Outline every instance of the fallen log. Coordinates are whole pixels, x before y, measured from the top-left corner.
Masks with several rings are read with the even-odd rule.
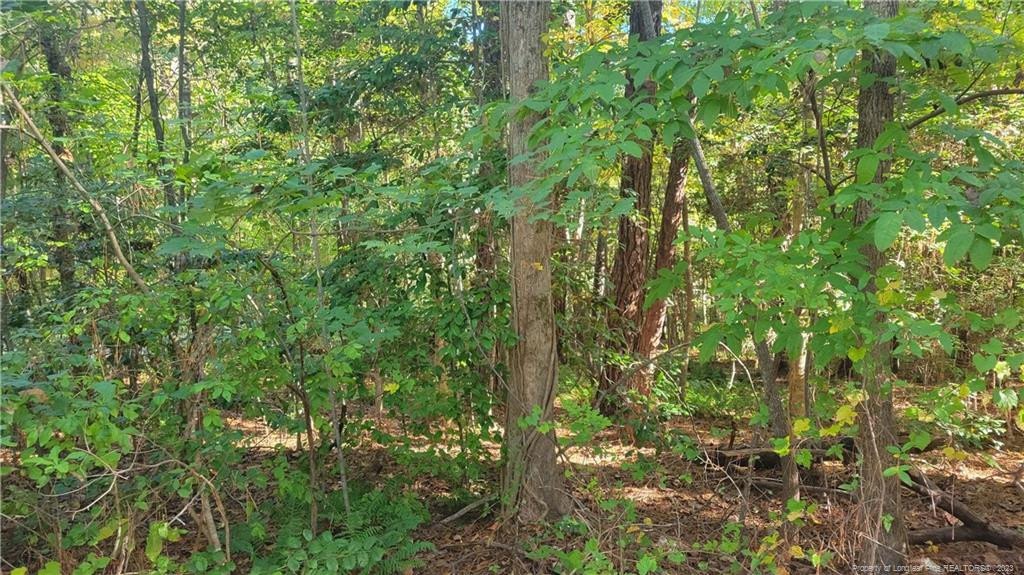
[[[801,484],[799,488],[801,492],[831,495],[855,501],[857,498],[855,493],[833,488]],[[780,491],[782,488],[782,482],[778,480],[767,478],[752,478],[750,484],[765,490],[773,490]]]
[[[930,499],[934,508],[947,512],[961,521],[963,525],[932,529],[915,530],[908,533],[908,542],[916,544],[975,540],[988,542],[1003,548],[1024,547],[1024,536],[1013,530],[991,524],[967,506],[936,486],[921,472],[913,469],[907,471],[912,481],[907,487],[919,495]]]
[[[703,458],[706,462],[713,463],[723,468],[735,466],[746,467],[752,466],[757,470],[761,470],[781,468],[783,458],[772,448],[758,448],[714,449],[707,451],[707,457]],[[836,457],[823,449],[805,449],[811,453],[812,461],[817,462],[829,459],[839,460],[843,457]]]
[[[1005,549],[1009,549],[1020,545],[1020,536],[1011,530],[995,526],[981,527],[976,527],[964,525],[957,525],[938,528],[914,530],[908,532],[908,543],[914,545],[921,545],[947,543],[966,541],[981,541],[990,543]]]

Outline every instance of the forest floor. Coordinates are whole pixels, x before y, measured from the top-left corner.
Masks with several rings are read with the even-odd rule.
[[[431,542],[436,549],[419,555],[425,563],[415,573],[463,575],[494,573],[553,573],[555,560],[550,553],[527,553],[546,545],[559,550],[582,549],[587,539],[598,539],[600,550],[623,571],[636,572],[637,543],[644,537],[660,549],[684,551],[687,559],[679,565],[660,564],[669,573],[731,572],[730,565],[737,553],[704,550],[703,544],[728,538],[726,524],[743,523],[742,538],[756,543],[773,531],[770,517],[781,510],[779,497],[750,483],[747,478],[778,478],[778,470],[760,470],[750,474],[742,466],[725,469],[672,454],[655,456],[653,449],[632,446],[618,428],[601,432],[586,448],[568,448],[561,459],[570,471],[568,483],[580,521],[588,526],[586,536],[548,527],[519,532],[512,522],[501,522],[491,504],[478,506],[453,521],[441,522],[465,507],[465,500],[452,497],[466,484],[417,472],[417,479],[405,486],[430,509],[431,518],[413,534],[417,540]],[[1024,461],[1024,437],[1005,438],[1001,449],[978,450],[953,463],[938,450],[913,457],[913,463],[938,485],[995,525],[1024,530],[1024,493],[1019,472]],[[794,538],[807,557],[791,559],[786,569],[792,573],[851,573],[854,537],[850,530],[855,506],[839,493],[805,492],[803,496],[819,506]],[[1024,574],[1024,554],[978,541],[912,547],[912,572],[994,572]],[[383,446],[367,440],[347,452],[351,481],[380,485],[409,473]],[[702,449],[727,445],[732,424],[729,419],[677,417],[667,424],[697,439]],[[903,490],[908,530],[956,525],[953,516],[933,508],[928,500]],[[839,461],[823,461],[801,470],[801,484],[834,489],[850,479],[852,468]],[[810,562],[811,553],[824,550],[836,554],[824,568],[816,569]],[[624,499],[635,503],[635,515],[602,504],[612,499]],[[398,423],[384,418],[376,425],[397,432]],[[485,470],[490,485],[497,485],[497,469]],[[749,440],[742,428],[733,439],[738,446]],[[258,433],[258,426],[249,422],[249,432]],[[758,545],[747,543],[740,550]]]

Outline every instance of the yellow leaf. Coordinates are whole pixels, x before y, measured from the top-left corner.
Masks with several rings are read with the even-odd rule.
[[[968,454],[948,446],[942,449],[942,453],[948,458],[953,460],[960,461],[965,460]]]
[[[800,418],[793,421],[793,434],[799,435],[809,430],[810,428],[810,423],[809,419],[805,418]]]
[[[539,262],[532,262],[531,264],[533,268],[537,271],[542,271],[544,268],[543,264]]]
[[[633,533],[638,531],[641,529],[636,525],[631,525],[627,528],[626,532],[629,533]]]
[[[652,519],[648,517],[645,517],[643,521],[644,525],[649,526],[651,526],[653,523]]]
[[[802,549],[799,545],[792,545],[789,550],[791,557],[801,559],[805,557],[804,551]]]
[[[392,394],[396,392],[399,388],[399,384],[393,382],[388,384],[384,385],[382,389],[387,393]]]
[[[851,425],[856,419],[856,412],[853,406],[844,403],[837,411],[835,420],[837,424],[846,425]]]

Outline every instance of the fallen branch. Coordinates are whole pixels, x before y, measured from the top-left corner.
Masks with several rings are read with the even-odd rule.
[[[707,451],[706,461],[722,467],[739,466],[751,466],[751,461],[753,469],[761,470],[781,468],[783,458],[772,448],[763,447],[761,448],[713,449]],[[843,455],[836,456],[823,449],[808,449],[813,461],[818,462],[831,459],[836,460],[843,460]]]
[[[908,531],[907,538],[909,544],[920,545],[948,543],[966,541],[981,541],[990,543],[1005,549],[1009,549],[1020,544],[1020,536],[1013,531],[1003,528],[991,526],[987,527],[976,527],[964,525],[959,525],[939,528]]]
[[[800,488],[801,492],[818,493],[828,495],[832,495],[856,501],[857,497],[855,493],[845,491],[833,488],[801,484]],[[751,480],[751,484],[765,490],[781,490],[783,486],[781,481],[768,478],[755,478]]]
[[[1003,548],[1024,547],[1024,536],[1010,529],[994,525],[986,521],[969,507],[933,485],[922,472],[912,469],[907,471],[912,481],[907,487],[920,495],[931,499],[933,507],[949,513],[961,521],[964,525],[935,529],[918,530],[908,533],[908,542],[915,543],[932,542],[932,543],[975,540],[988,542]]]
[[[442,520],[438,523],[446,525],[455,521],[466,514],[492,500],[493,496],[487,496],[465,506],[463,508]]]

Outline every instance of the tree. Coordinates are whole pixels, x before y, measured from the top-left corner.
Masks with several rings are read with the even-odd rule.
[[[65,51],[60,44],[60,39],[54,23],[46,22],[41,24],[39,43],[45,57],[48,74],[50,104],[47,113],[47,119],[52,130],[54,151],[63,158],[69,158],[71,153],[68,147],[68,140],[72,137],[71,121],[67,112],[64,94],[72,79],[70,65]],[[72,246],[72,239],[76,226],[67,209],[67,203],[72,195],[66,192],[68,184],[60,170],[55,168],[55,175],[57,191],[52,214],[53,222],[53,236],[55,245],[53,256],[57,267],[62,293],[69,296],[75,288],[75,261]]]
[[[611,343],[622,352],[630,353],[636,350],[638,332],[643,321],[644,286],[646,281],[650,246],[647,223],[651,216],[652,142],[644,142],[640,156],[627,155],[623,158],[619,186],[622,197],[634,199],[633,211],[620,217],[618,224],[618,243],[614,258],[611,276],[615,297],[615,307],[608,322],[615,338]],[[642,42],[652,40],[660,33],[661,1],[642,0],[630,3],[629,24],[630,35]],[[607,361],[601,374],[595,403],[603,415],[611,415],[621,407],[619,386],[623,373],[621,366]],[[645,80],[639,89],[641,97],[648,100],[654,96],[655,84]],[[625,92],[626,98],[633,98],[638,89],[627,73]]]
[[[858,369],[866,396],[859,406],[859,445],[862,456],[859,514],[860,543],[859,564],[887,569],[906,564],[906,533],[901,505],[900,480],[896,474],[887,473],[887,469],[900,464],[887,448],[898,444],[890,375],[891,338],[876,338]],[[872,148],[886,126],[894,117],[895,95],[890,85],[896,74],[896,58],[891,53],[866,48],[862,54],[865,76],[871,80],[862,80],[857,106],[857,148]],[[884,264],[885,257],[875,244],[869,242],[862,247],[861,254],[866,261],[865,267],[866,281],[863,289],[865,296],[877,292],[877,273]],[[864,7],[882,19],[893,19],[898,13],[898,0],[867,0]],[[863,226],[873,218],[875,200],[862,198],[855,203],[853,217],[855,225]],[[871,181],[879,187],[883,186],[890,168],[890,161],[879,161]],[[886,321],[885,314],[877,312],[872,325],[868,327],[869,333],[880,334]]]
[[[502,503],[508,513],[516,513],[521,521],[530,522],[562,515],[569,511],[569,501],[562,486],[562,476],[556,460],[556,444],[553,430],[544,428],[550,425],[557,382],[557,356],[551,280],[552,222],[544,220],[539,206],[524,194],[517,199],[517,210],[511,225],[511,254],[512,324],[518,339],[510,354],[511,377],[506,404],[505,441],[505,460],[502,481]],[[536,83],[547,80],[548,70],[542,38],[547,29],[551,4],[545,1],[504,2],[501,6],[502,50],[507,63],[510,99],[514,103],[528,98]],[[535,113],[523,113],[508,124],[509,158],[517,158],[529,152],[528,138],[531,128],[541,117]],[[534,154],[530,159],[509,163],[509,182],[513,190],[520,190],[538,180],[537,164],[543,159]]]
[[[675,241],[684,222],[684,218],[688,217],[686,190],[687,175],[690,157],[688,145],[681,141],[674,144],[671,154],[654,266],[651,273],[652,279],[656,279],[660,273],[672,271],[676,264]],[[630,388],[638,390],[645,395],[649,394],[654,370],[649,361],[660,346],[664,331],[668,304],[667,297],[657,297],[652,299],[643,316],[641,327],[637,335],[636,352],[641,361],[647,361],[632,378]],[[686,293],[684,306],[685,324],[684,332],[687,346],[691,335],[689,326],[692,322],[692,282],[687,268],[684,284]],[[687,258],[684,265],[689,266],[691,261]]]

